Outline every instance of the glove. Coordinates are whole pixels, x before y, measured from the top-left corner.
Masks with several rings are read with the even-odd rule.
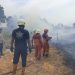
[[[12,48],[11,46],[10,51],[13,52],[13,47]]]

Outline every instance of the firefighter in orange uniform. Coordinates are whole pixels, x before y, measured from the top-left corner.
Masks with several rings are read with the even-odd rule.
[[[41,58],[42,46],[42,41],[41,36],[39,32],[40,31],[36,31],[33,36],[32,39],[33,44],[34,42],[35,50],[35,56],[36,60],[40,60]]]
[[[48,29],[44,29],[44,32],[42,36],[43,38],[43,56],[44,56],[48,57],[49,53],[49,46],[48,41],[53,37],[49,37],[47,33],[48,33]]]

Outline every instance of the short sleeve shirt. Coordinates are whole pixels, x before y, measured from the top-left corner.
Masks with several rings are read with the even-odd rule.
[[[27,47],[27,39],[31,38],[29,36],[29,32],[26,30],[18,28],[19,29],[15,29],[12,33],[12,38],[16,39],[15,40],[15,48],[18,49],[26,49]]]

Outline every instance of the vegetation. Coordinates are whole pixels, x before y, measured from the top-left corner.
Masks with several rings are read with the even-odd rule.
[[[5,16],[4,12],[4,8],[0,5],[0,22],[5,23],[6,16]]]

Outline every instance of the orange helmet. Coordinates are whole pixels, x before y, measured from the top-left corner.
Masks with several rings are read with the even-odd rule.
[[[48,29],[44,29],[44,32],[48,32]]]

